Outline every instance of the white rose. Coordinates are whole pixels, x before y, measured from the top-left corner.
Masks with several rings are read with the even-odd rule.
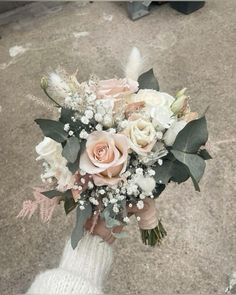
[[[128,102],[137,102],[144,101],[147,107],[158,107],[162,106],[170,109],[171,104],[175,101],[175,98],[164,92],[160,92],[155,90],[149,89],[141,89],[137,94],[133,94],[129,99],[130,101]]]
[[[45,174],[45,178],[50,177],[54,177],[58,180],[58,185],[57,189],[62,191],[67,189],[74,185],[74,178],[72,174],[66,165],[67,164],[67,160],[62,156],[62,147],[60,143],[58,143],[50,138],[46,137],[45,137],[43,141],[36,146],[36,151],[39,155],[36,160],[45,160],[50,166],[50,170]]]
[[[175,98],[166,93],[157,91],[156,90],[146,89],[142,89],[144,90],[140,90],[137,94],[132,95],[130,99],[130,102],[139,102],[143,101],[145,104],[145,106],[152,119],[152,122],[154,126],[157,130],[161,131],[165,129],[168,129],[172,123],[176,120],[174,114],[171,109],[171,105],[175,100]]]
[[[134,114],[134,115],[129,118],[128,125],[125,129],[123,133],[129,138],[130,148],[139,154],[146,154],[146,153],[151,151],[156,141],[156,133],[155,129],[152,124],[152,123]]]
[[[63,157],[62,156],[61,154],[62,152],[62,147],[60,143],[58,143],[50,138],[49,137],[45,137],[43,141],[38,144],[35,149],[39,156],[36,160],[42,160],[42,159],[49,163],[50,165],[54,166],[56,161]],[[63,162],[65,162],[67,160],[63,158]]]
[[[154,107],[150,108],[149,112],[152,119],[152,122],[155,128],[159,131],[163,131],[164,129],[168,129],[176,120],[176,118],[173,113],[170,109],[166,107],[161,106],[159,107]]]
[[[172,146],[179,132],[186,126],[187,122],[183,120],[179,121],[177,121],[173,123],[169,129],[168,129],[164,135],[163,139],[166,145],[168,146]]]

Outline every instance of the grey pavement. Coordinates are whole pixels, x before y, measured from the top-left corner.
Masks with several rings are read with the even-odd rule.
[[[207,115],[210,136],[209,149],[214,159],[208,162],[206,172],[201,182],[201,193],[195,192],[190,180],[179,186],[171,184],[157,201],[160,216],[168,232],[168,236],[160,248],[151,249],[142,245],[137,226],[134,219],[128,229],[128,238],[117,241],[114,246],[115,259],[109,279],[106,283],[105,292],[115,294],[223,294],[228,285],[229,278],[236,269],[236,165],[235,158],[236,132],[235,114],[236,106],[236,20],[235,16],[236,1],[210,1],[200,10],[188,16],[182,14],[165,5],[153,9],[150,15],[134,22],[127,17],[126,4],[115,2],[102,2],[86,3],[72,2],[49,5],[43,2],[30,4],[0,15],[0,152],[0,285],[1,295],[7,295],[25,292],[37,273],[46,269],[56,267],[65,243],[71,232],[75,217],[73,213],[66,218],[62,208],[58,209],[49,225],[42,224],[36,215],[29,221],[16,220],[16,216],[24,200],[32,197],[32,187],[40,184],[41,165],[35,161],[36,155],[34,147],[42,138],[41,132],[33,120],[40,117],[49,118],[57,115],[43,94],[39,86],[40,76],[60,66],[72,74],[78,67],[79,80],[87,80],[91,72],[102,78],[122,76],[126,58],[133,45],[139,47],[145,58],[145,69],[153,66],[162,90],[172,94],[183,87],[187,87],[192,98],[191,103],[193,109],[201,113],[210,105]]]

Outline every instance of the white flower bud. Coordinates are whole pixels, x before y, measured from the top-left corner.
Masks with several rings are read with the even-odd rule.
[[[67,133],[69,131],[70,127],[69,123],[67,123],[64,125],[64,129]]]
[[[124,219],[123,217],[123,221],[126,223],[129,223],[130,221],[129,217],[127,215]]]
[[[137,208],[141,210],[142,209],[144,208],[144,202],[140,200],[140,201],[137,202]]]
[[[71,129],[68,134],[70,135],[68,136],[72,136],[74,133]]]
[[[85,115],[88,119],[92,119],[93,117],[93,111],[91,110],[87,110],[85,111]]]
[[[177,92],[176,97],[177,98],[178,98],[185,94],[185,92],[187,89],[188,88],[185,88],[181,89],[181,90]]]
[[[96,113],[94,117],[97,122],[102,122],[103,118],[103,117],[100,113]]]
[[[181,113],[182,112],[186,109],[188,101],[188,96],[187,96],[184,94],[186,90],[186,88],[183,88],[183,89],[179,91],[176,95],[176,100],[172,103],[171,108],[172,112],[175,114]]]
[[[142,190],[145,194],[147,194],[151,193],[154,189],[156,185],[156,183],[154,179],[155,178],[149,177],[145,177],[141,176],[137,178],[136,182],[138,185]]]
[[[82,116],[84,117],[81,117],[81,122],[84,124],[89,124],[89,120],[86,116]]]

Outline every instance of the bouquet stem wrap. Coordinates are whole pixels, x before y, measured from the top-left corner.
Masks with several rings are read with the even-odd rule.
[[[145,245],[156,246],[154,245],[159,244],[163,241],[162,240],[167,234],[161,222],[161,220],[158,220],[157,213],[157,212],[154,199],[147,198],[144,203],[145,203],[144,209],[141,210],[135,213],[136,218],[139,217],[140,219],[138,223],[141,233],[142,240]]]
[[[146,198],[144,202],[144,204],[145,204],[143,209],[136,212],[135,214],[136,218],[140,216],[140,220],[138,222],[139,228],[143,230],[149,230],[154,228],[157,226],[158,222],[157,212],[154,199],[148,198]]]

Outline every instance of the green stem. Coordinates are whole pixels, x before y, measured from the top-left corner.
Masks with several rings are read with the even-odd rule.
[[[159,245],[160,245],[163,239],[167,234],[161,222],[161,220],[159,220],[157,225],[155,228],[147,230],[140,229],[141,233],[141,237],[144,244],[147,245],[154,247],[156,244]]]
[[[45,93],[50,100],[55,103],[57,107],[61,107],[62,109],[62,106],[56,101],[51,97],[45,88],[43,88],[44,93]]]

